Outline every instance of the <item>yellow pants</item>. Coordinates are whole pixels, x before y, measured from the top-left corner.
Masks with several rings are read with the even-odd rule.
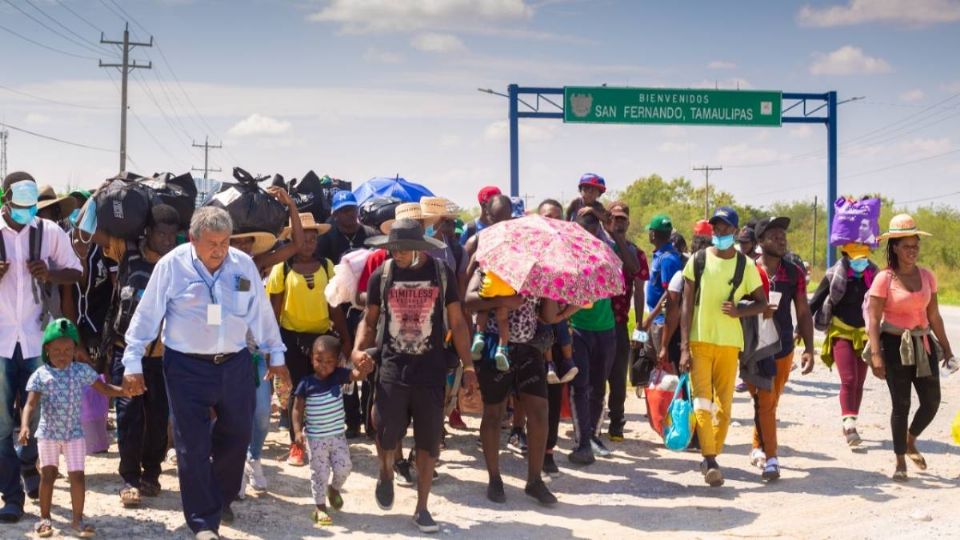
[[[735,347],[714,345],[709,343],[695,342],[691,344],[692,365],[690,375],[694,398],[694,407],[697,424],[697,432],[702,456],[712,456],[721,454],[729,427],[735,383],[739,366],[739,349]]]

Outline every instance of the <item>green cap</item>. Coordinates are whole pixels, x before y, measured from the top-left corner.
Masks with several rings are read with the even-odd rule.
[[[79,344],[79,333],[77,327],[69,320],[65,318],[60,318],[50,322],[46,328],[43,335],[43,344],[44,346],[58,339],[66,337],[71,339],[75,344]],[[41,356],[44,363],[50,363],[44,348]]]
[[[671,218],[665,214],[659,214],[654,216],[647,228],[647,230],[668,233],[672,232],[673,228]]]

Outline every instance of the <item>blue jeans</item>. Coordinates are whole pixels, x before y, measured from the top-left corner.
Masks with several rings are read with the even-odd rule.
[[[253,414],[252,435],[251,441],[248,451],[248,459],[256,460],[260,459],[265,440],[270,429],[271,402],[272,396],[272,381],[263,381],[267,371],[267,361],[259,353],[255,353],[257,357],[257,375],[259,379],[259,386],[256,390],[254,416]]]
[[[217,365],[211,362],[187,356],[167,347],[163,357],[163,366],[174,434],[182,507],[188,527],[195,533],[201,530],[219,531],[222,509],[234,499],[239,491],[251,435],[251,419],[255,406],[255,389],[253,363],[246,347],[225,363]],[[210,408],[216,412],[216,421],[211,420]]]
[[[36,489],[39,485],[39,475],[34,474],[38,455],[36,439],[32,435],[27,446],[14,448],[13,432],[20,425],[20,414],[25,404],[27,395],[26,384],[31,374],[43,364],[39,357],[24,359],[19,343],[11,358],[0,358],[0,491],[5,504],[19,506],[22,511],[25,500],[24,486],[21,482],[21,471],[28,474],[26,490]],[[39,421],[39,407],[30,422],[31,434],[35,434]]]

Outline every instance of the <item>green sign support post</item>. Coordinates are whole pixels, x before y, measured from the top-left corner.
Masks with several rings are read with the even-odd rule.
[[[563,121],[567,123],[665,124],[764,127],[780,127],[782,120],[782,92],[775,91],[685,89],[606,87],[564,87]]]

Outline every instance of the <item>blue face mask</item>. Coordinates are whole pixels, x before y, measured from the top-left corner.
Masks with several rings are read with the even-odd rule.
[[[28,225],[34,218],[38,211],[37,205],[27,208],[18,208],[10,207],[10,217],[16,222],[21,225]]]
[[[96,233],[97,227],[97,220],[96,203],[94,199],[90,198],[84,206],[83,214],[76,226],[83,232],[90,236]]]
[[[77,224],[77,219],[81,210],[78,208],[72,211],[69,215],[67,219],[70,224],[75,227]]]
[[[717,249],[722,251],[729,249],[734,245],[735,241],[735,237],[731,233],[731,235],[720,236],[712,235],[712,243]]]
[[[869,259],[864,258],[860,259],[850,260],[850,266],[853,271],[857,274],[861,274],[868,268],[869,264]]]
[[[433,238],[436,232],[435,227],[431,225],[430,225],[426,227],[425,232],[425,236],[429,237]]]

